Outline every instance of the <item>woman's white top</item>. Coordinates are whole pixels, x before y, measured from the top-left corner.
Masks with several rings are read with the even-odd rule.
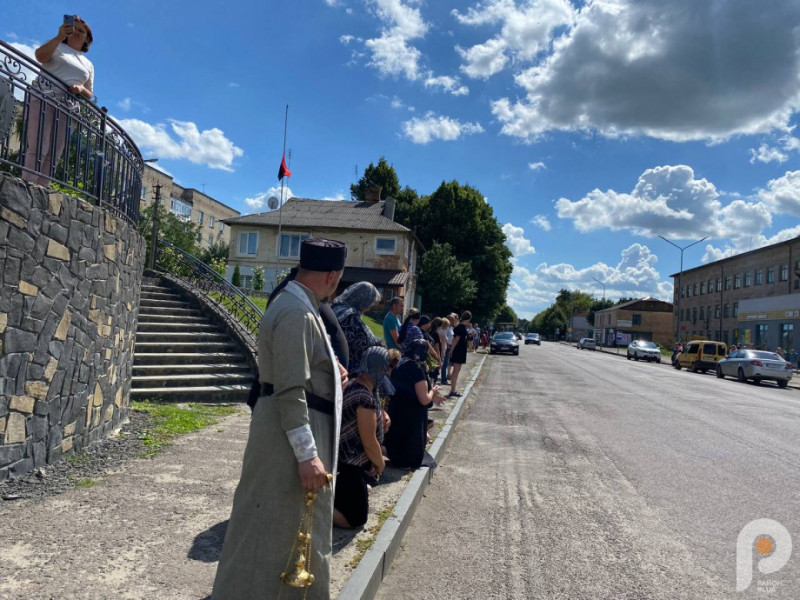
[[[69,86],[76,85],[81,85],[93,93],[94,71],[93,64],[87,59],[82,51],[76,50],[61,42],[57,47],[50,60],[43,65],[49,72],[59,78]]]

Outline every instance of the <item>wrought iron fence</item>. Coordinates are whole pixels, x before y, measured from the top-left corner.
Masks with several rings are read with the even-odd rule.
[[[107,110],[71,92],[66,84],[46,71],[35,61],[0,40],[0,169],[40,185],[56,184],[62,191],[83,197],[90,202],[103,205],[138,225],[143,169],[142,157],[136,145],[118,123],[108,116]]]
[[[156,257],[156,265],[159,270],[172,275],[193,289],[204,294],[236,320],[232,325],[238,324],[244,329],[253,348],[255,348],[258,330],[263,314],[261,310],[238,288],[227,281],[218,273],[192,255],[163,239],[159,239]]]

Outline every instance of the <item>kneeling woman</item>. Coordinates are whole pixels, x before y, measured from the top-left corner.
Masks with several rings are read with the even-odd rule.
[[[433,403],[440,404],[446,400],[439,392],[439,386],[432,386],[427,373],[426,357],[428,353],[428,341],[421,339],[410,343],[403,357],[392,372],[391,381],[395,389],[395,393],[389,403],[387,410],[392,422],[392,430],[386,434],[385,443],[388,458],[394,467],[416,469],[421,466],[424,458],[427,439],[428,409]]]
[[[381,347],[370,347],[363,352],[358,376],[347,383],[344,391],[339,452],[338,473],[335,492],[333,522],[337,527],[348,528],[360,527],[366,523],[368,515],[368,499],[367,476],[379,477],[386,466],[380,445],[383,440],[384,431],[388,429],[389,421],[382,409],[378,394],[381,386],[390,393],[394,391],[384,379],[389,366],[390,360],[387,350]]]

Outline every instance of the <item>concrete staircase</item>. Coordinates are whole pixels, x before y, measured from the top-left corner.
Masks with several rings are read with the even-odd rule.
[[[131,398],[138,400],[147,399],[190,402],[237,402],[246,400],[254,377],[250,364],[235,340],[225,330],[202,313],[199,303],[187,293],[177,292],[163,286],[159,280],[148,279],[142,286],[133,361]]]

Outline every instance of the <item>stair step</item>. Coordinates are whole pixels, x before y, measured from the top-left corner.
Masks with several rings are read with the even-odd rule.
[[[220,402],[241,402],[247,399],[251,388],[249,384],[243,385],[236,384],[232,385],[220,385],[185,387],[155,388],[131,388],[131,398],[147,398],[171,401]]]
[[[173,293],[173,290],[171,288],[163,286],[143,284],[141,287],[142,291],[155,292],[169,293]]]
[[[203,323],[208,322],[207,318],[201,315],[198,311],[193,311],[198,313],[198,315],[185,315],[181,314],[180,316],[168,313],[161,314],[143,313],[139,313],[138,318],[138,324],[152,324],[165,322],[172,323],[178,318],[185,323]]]
[[[187,374],[163,375],[140,375],[132,376],[131,380],[133,385],[146,383],[161,382],[165,384],[176,383],[186,381],[202,381],[225,380],[231,379],[252,381],[253,377],[251,373],[185,373]],[[163,387],[170,387],[166,385]]]
[[[178,322],[173,321],[151,322],[144,321],[139,320],[137,328],[137,335],[140,333],[151,333],[162,332],[166,333],[178,330],[188,333],[216,333],[220,332],[220,328],[206,321]]]
[[[178,331],[137,331],[136,336],[137,342],[161,341],[164,343],[171,343],[174,341],[199,342],[204,341],[215,342],[220,342],[230,340],[227,334],[217,332],[218,330],[208,332]]]
[[[196,308],[165,307],[161,306],[147,306],[143,307],[140,307],[140,316],[143,315],[147,315],[151,317],[166,316],[171,318],[189,316],[202,316],[202,312]],[[143,308],[147,312],[141,312]]]
[[[140,296],[140,300],[175,300],[179,301],[184,299],[182,296],[173,292],[157,292],[145,291],[143,290]]]
[[[154,299],[140,298],[140,306],[144,306],[156,308],[192,308],[197,305],[181,300],[168,300]]]
[[[207,341],[201,342],[158,342],[154,341],[142,342],[137,341],[134,346],[134,354],[151,349],[161,349],[165,347],[169,348],[189,350],[192,349],[214,349],[218,350],[224,348],[230,348],[236,346],[232,341],[222,342]]]
[[[250,365],[244,362],[236,363],[227,363],[221,362],[219,363],[190,363],[192,364],[178,363],[150,364],[134,364],[131,369],[135,372],[139,372],[148,373],[166,371],[180,371],[193,372],[212,371],[217,372],[240,371],[250,371]]]
[[[147,364],[157,363],[158,364],[174,364],[174,360],[183,363],[210,363],[216,360],[221,362],[239,360],[243,359],[241,354],[228,352],[136,352],[134,356],[134,361],[133,368]]]

